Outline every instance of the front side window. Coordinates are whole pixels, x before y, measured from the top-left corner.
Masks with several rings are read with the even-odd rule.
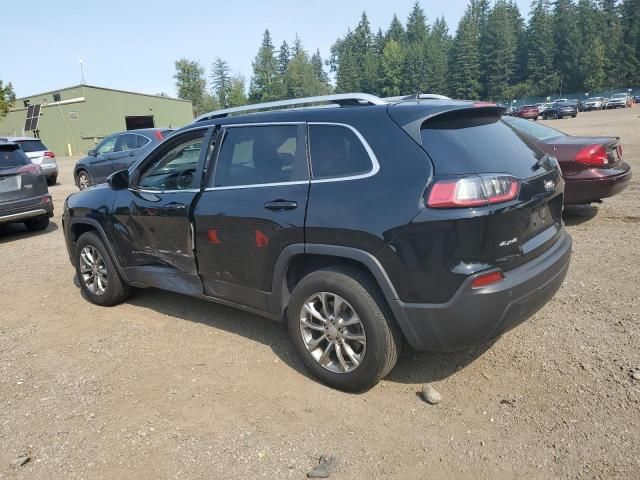
[[[247,126],[229,127],[225,132],[215,169],[214,180],[214,187],[226,187],[302,181],[309,179],[306,158],[304,141],[300,134],[300,128],[296,125],[270,125],[268,126]]]
[[[362,142],[351,129],[338,125],[310,125],[309,130],[310,153],[313,179],[324,179],[346,177],[368,173],[373,168],[372,161]]]
[[[195,187],[195,174],[200,156],[200,151],[204,136],[204,131],[190,134],[171,146],[168,150],[164,149],[149,159],[142,168],[138,183],[139,188],[154,190],[178,190],[191,189]]]
[[[97,155],[112,153],[114,150],[117,138],[117,136],[113,136],[104,140],[100,143],[96,149]]]

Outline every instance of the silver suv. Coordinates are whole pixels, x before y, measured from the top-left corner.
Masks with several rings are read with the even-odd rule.
[[[29,137],[1,137],[0,142],[9,142],[18,144],[20,148],[29,158],[31,162],[40,166],[46,178],[48,185],[56,185],[58,174],[58,166],[55,158],[55,154],[44,145],[40,139]]]

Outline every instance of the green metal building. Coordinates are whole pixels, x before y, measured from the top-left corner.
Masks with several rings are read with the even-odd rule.
[[[192,105],[190,101],[161,96],[142,94],[87,85],[78,85],[71,87],[47,92],[17,99],[13,107],[5,118],[0,119],[0,136],[38,136],[50,150],[60,156],[84,154],[95,146],[102,138],[116,132],[141,128],[162,127],[181,127],[193,121]],[[27,117],[31,115],[38,120]]]

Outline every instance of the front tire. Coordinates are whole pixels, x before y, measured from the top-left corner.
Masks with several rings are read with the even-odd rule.
[[[77,183],[80,190],[84,190],[90,186],[92,185],[91,177],[89,175],[85,170],[80,170],[78,173],[77,177],[78,181]]]
[[[101,238],[95,232],[86,232],[76,242],[74,261],[78,278],[83,296],[92,303],[102,306],[113,306],[123,302],[130,296],[132,288],[123,281]]]
[[[402,338],[400,331],[388,311],[388,307],[371,278],[357,269],[345,267],[329,267],[309,273],[296,286],[290,298],[287,315],[287,325],[294,348],[309,370],[326,385],[343,391],[358,392],[368,390],[391,371],[396,363],[401,350]]]

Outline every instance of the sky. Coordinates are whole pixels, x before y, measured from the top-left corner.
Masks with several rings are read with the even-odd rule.
[[[0,80],[13,83],[17,97],[26,96],[75,85],[81,82],[80,58],[83,64],[86,84],[152,94],[163,92],[175,96],[174,61],[182,57],[197,60],[208,70],[215,57],[226,58],[234,72],[242,73],[249,81],[252,72],[251,63],[260,45],[265,27],[270,30],[276,49],[284,39],[291,44],[297,32],[308,52],[318,49],[325,60],[333,42],[359,21],[362,10],[366,11],[374,32],[380,27],[385,31],[395,12],[404,24],[415,0],[225,0],[153,0],[112,0],[108,2],[91,0],[32,0],[13,3],[11,21],[3,21],[0,63]],[[468,0],[448,0],[435,2],[419,1],[430,21],[443,14],[453,35]],[[528,16],[529,0],[516,0],[523,16]]]

